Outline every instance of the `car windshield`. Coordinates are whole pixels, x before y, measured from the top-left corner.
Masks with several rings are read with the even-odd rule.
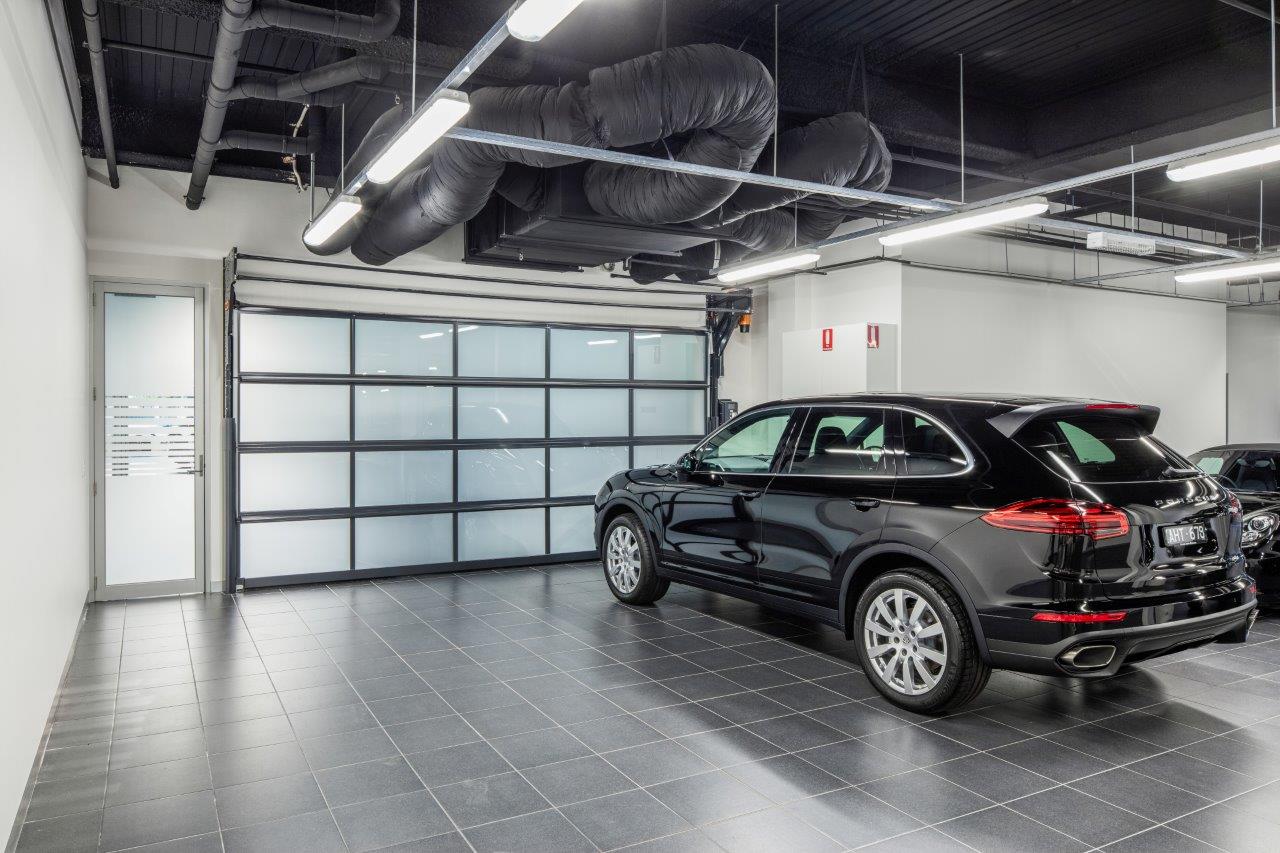
[[[1280,490],[1280,451],[1266,450],[1214,450],[1196,453],[1190,458],[1201,470],[1215,476],[1228,487],[1240,492],[1276,492]]]
[[[1190,463],[1157,441],[1137,422],[1129,419],[1088,414],[1045,417],[1030,423],[1015,436],[1015,440],[1055,470],[1079,483],[1140,482],[1191,476],[1196,472]]]

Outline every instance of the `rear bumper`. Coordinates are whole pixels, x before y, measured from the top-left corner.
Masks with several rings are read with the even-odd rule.
[[[1218,640],[1242,643],[1257,614],[1257,603],[1245,578],[1205,591],[1203,598],[1132,609],[1120,627],[1034,622],[1035,609],[1002,608],[999,614],[981,615],[993,666],[1021,671],[1078,677],[1107,677],[1124,665]]]

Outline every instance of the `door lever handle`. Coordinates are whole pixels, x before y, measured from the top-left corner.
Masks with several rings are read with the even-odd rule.
[[[757,499],[763,494],[763,490],[748,490],[744,491],[740,491],[738,494],[743,500],[750,501]]]
[[[878,499],[864,498],[856,498],[850,500],[850,504],[855,508],[861,511],[867,511],[878,507],[881,503]]]

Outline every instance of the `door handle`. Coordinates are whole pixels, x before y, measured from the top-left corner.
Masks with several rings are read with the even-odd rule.
[[[864,512],[878,507],[881,503],[878,499],[866,498],[856,498],[850,500],[850,504],[857,509]]]
[[[739,497],[746,501],[751,501],[757,499],[763,494],[763,490],[747,490],[738,492]]]

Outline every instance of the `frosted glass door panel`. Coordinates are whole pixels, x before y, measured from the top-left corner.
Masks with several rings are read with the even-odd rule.
[[[459,513],[459,559],[465,561],[513,558],[546,555],[545,510],[541,508]]]
[[[345,519],[244,523],[240,526],[241,573],[244,578],[255,578],[314,573],[349,571],[350,522]]]
[[[572,507],[551,507],[550,512],[550,554],[564,554],[594,551],[594,506],[574,506]]]
[[[586,448],[552,448],[551,453],[551,479],[552,497],[565,497],[595,495],[607,479],[614,474],[629,469],[628,447],[590,447]]]
[[[506,500],[544,497],[546,489],[545,450],[541,448],[531,449],[499,449],[459,450],[458,467],[459,486],[458,498],[461,502]]]
[[[355,458],[355,506],[391,506],[417,504],[449,503],[453,501],[452,470],[452,451],[379,451],[356,453]]]
[[[435,514],[416,516],[399,516],[355,519],[356,547],[356,569],[394,568],[452,562],[453,556],[453,514]]]
[[[541,438],[545,436],[545,391],[540,388],[459,388],[458,393],[459,439],[500,439]]]
[[[241,383],[240,390],[239,439],[243,442],[296,442],[349,440],[350,423],[349,406],[349,387],[345,385],[296,385]]]
[[[635,380],[703,381],[705,377],[706,367],[705,335],[636,332],[634,336],[635,356]]]
[[[635,422],[635,436],[661,436],[702,435],[705,431],[705,392],[697,390],[638,389],[634,391]]]
[[[241,509],[247,512],[307,509],[328,509],[348,506],[350,501],[350,462],[348,453],[295,453],[263,454],[247,453],[240,456],[240,493]]]
[[[570,379],[627,379],[629,368],[628,333],[624,330],[593,330],[551,329],[551,377]]]
[[[395,386],[385,387],[362,387],[355,388],[355,437],[357,441],[447,439],[452,437],[452,389],[445,387]]]
[[[240,370],[246,373],[348,374],[350,370],[350,320],[343,318],[296,316],[248,312],[240,315]]]
[[[540,378],[546,375],[546,329],[537,327],[496,326],[469,324],[461,324],[458,328],[458,376],[517,378]]]
[[[197,576],[196,518],[197,490],[201,482],[196,473],[196,362],[194,297],[147,295],[104,293],[103,318],[104,431],[102,440],[105,487],[105,528],[103,532],[104,576],[107,586],[150,582],[192,580]]]
[[[551,437],[623,437],[629,434],[629,392],[626,388],[611,389],[571,389],[552,389],[550,393],[551,407],[550,417]]]
[[[642,468],[675,463],[679,457],[692,449],[693,445],[639,445],[634,447],[633,454],[633,467]]]
[[[453,371],[453,328],[451,324],[437,324],[387,320],[357,320],[355,329],[356,341],[356,371],[357,375],[450,376]]]

